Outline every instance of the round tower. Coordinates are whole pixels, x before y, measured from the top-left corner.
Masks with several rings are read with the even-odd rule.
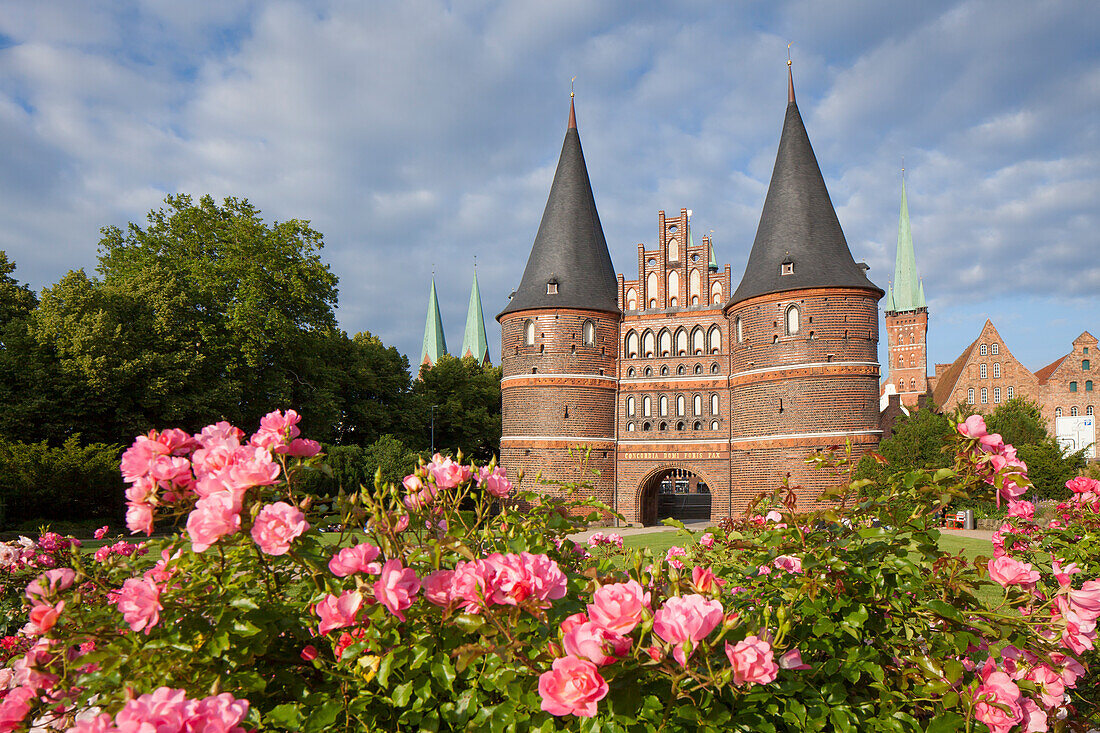
[[[733,503],[736,510],[762,491],[771,491],[789,472],[792,485],[804,486],[798,497],[801,510],[811,506],[822,488],[837,483],[836,474],[807,467],[804,460],[814,451],[853,442],[856,458],[877,445],[881,434],[878,423],[879,367],[877,360],[878,327],[877,302],[884,294],[865,274],[866,266],[853,261],[795,101],[793,83],[789,73],[789,100],[775,165],[758,228],[743,279],[725,307],[730,337],[731,451]]]
[[[534,483],[540,471],[544,480],[560,482],[586,481],[594,486],[591,495],[612,505],[615,482],[615,440],[616,368],[620,317],[615,277],[587,172],[571,99],[569,123],[547,204],[520,284],[497,319],[501,323],[502,407],[501,463],[513,475],[525,471],[525,487],[550,495],[561,495],[565,490],[559,485]],[[590,449],[588,469],[600,471],[598,476],[579,472],[584,448]]]

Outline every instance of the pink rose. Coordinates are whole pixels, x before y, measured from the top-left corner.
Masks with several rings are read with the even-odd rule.
[[[193,703],[190,710],[190,716],[186,730],[191,731],[202,731],[202,733],[245,733],[244,728],[237,726],[247,715],[250,703],[244,699],[235,699],[230,693],[222,693],[215,696],[210,696]]]
[[[714,546],[715,542],[714,536],[710,533],[706,533],[701,536],[699,541],[699,545],[706,549],[710,549]]]
[[[414,571],[403,567],[400,560],[390,559],[385,562],[382,568],[379,579],[373,586],[376,600],[381,603],[394,615],[402,621],[406,621],[402,611],[412,606],[412,600],[420,590],[421,584]]]
[[[6,695],[0,702],[0,731],[13,731],[19,729],[24,719],[30,711],[31,703],[37,696],[35,688],[27,686],[20,686],[8,691]]]
[[[599,674],[596,665],[589,661],[571,657],[563,657],[554,660],[551,670],[540,675],[538,689],[541,699],[541,709],[555,716],[574,715],[581,717],[593,717],[597,711],[596,703],[607,695],[609,689],[607,683]]]
[[[123,614],[123,618],[133,631],[138,632],[143,631],[148,635],[153,627],[159,623],[159,611],[164,610],[160,600],[161,589],[152,580],[143,578],[130,578],[125,581],[115,597],[119,612]]]
[[[185,726],[189,717],[189,703],[184,690],[161,687],[152,693],[144,694],[135,699],[129,700],[116,716],[115,722],[119,729],[128,733],[151,731],[185,730]]]
[[[140,502],[128,502],[125,518],[126,525],[132,534],[136,534],[143,531],[147,536],[152,534],[153,528],[153,508],[151,504]]]
[[[1026,587],[1035,584],[1040,578],[1039,573],[1033,569],[1031,563],[1023,563],[1004,554],[989,561],[988,566],[990,578],[1005,587],[1016,584]]]
[[[65,606],[65,601],[60,601],[54,605],[50,605],[45,603],[37,603],[33,605],[29,613],[29,619],[30,623],[34,628],[34,633],[40,634],[46,634],[56,623]]]
[[[560,627],[562,633],[567,634],[575,628],[582,624],[590,622],[588,616],[584,613],[576,613],[569,616],[561,622]]]
[[[506,470],[502,467],[498,466],[490,471],[487,466],[479,469],[478,480],[478,485],[483,488],[491,495],[498,498],[506,498],[512,490],[513,486],[506,476]]]
[[[1054,708],[1062,706],[1065,689],[1065,685],[1060,674],[1056,673],[1048,664],[1038,664],[1027,673],[1026,679],[1032,681],[1036,684],[1040,698],[1046,707]]]
[[[673,646],[673,656],[682,666],[686,666],[687,658],[701,640],[722,623],[724,617],[722,604],[716,600],[709,600],[700,595],[692,594],[686,596],[669,598],[654,616],[653,630],[661,638]]]
[[[240,528],[240,507],[229,492],[222,491],[210,495],[199,500],[188,517],[186,528],[194,552],[202,553],[223,536],[236,533]]]
[[[783,555],[776,558],[773,563],[774,567],[785,571],[789,573],[796,574],[803,573],[802,568],[801,559],[795,556],[787,555]]]
[[[286,446],[277,447],[274,452],[295,457],[306,458],[314,456],[321,452],[321,444],[317,441],[306,439],[298,438],[293,440]]]
[[[1071,583],[1071,575],[1083,572],[1075,563],[1071,562],[1063,568],[1060,561],[1055,559],[1052,564],[1052,571],[1054,576],[1062,587],[1068,587]]]
[[[671,546],[666,553],[666,560],[671,568],[682,569],[684,566],[682,561],[674,558],[687,556],[687,553],[685,549],[679,546]]]
[[[632,644],[632,638],[611,633],[589,621],[571,625],[569,630],[563,635],[563,646],[566,654],[588,660],[600,666],[611,664],[629,652]]]
[[[425,599],[431,603],[440,607],[447,608],[455,601],[452,590],[455,575],[454,571],[445,569],[430,573],[422,580],[422,587]]]
[[[1049,730],[1049,726],[1047,714],[1035,701],[1025,696],[1021,696],[1020,703],[1022,714],[1021,724],[1023,733],[1045,733]]]
[[[751,684],[766,684],[772,682],[776,679],[779,667],[774,661],[773,652],[769,643],[760,639],[756,636],[752,635],[732,646],[726,641],[725,646],[725,651],[733,670],[733,682],[738,685]]]
[[[1005,448],[1005,444],[1001,435],[995,433],[980,436],[979,441],[979,446],[983,452],[990,453],[1002,453]]]
[[[980,438],[988,434],[984,420],[981,415],[976,414],[970,416],[962,423],[958,424],[957,429],[960,434],[966,437],[972,438]]]
[[[723,583],[710,569],[702,566],[697,566],[692,569],[692,583],[697,592],[705,594],[718,587]]]
[[[1100,580],[1085,581],[1080,590],[1072,590],[1068,593],[1071,610],[1083,619],[1096,621],[1100,616]]]
[[[1034,516],[1034,506],[1032,502],[1024,500],[1013,500],[1009,501],[1008,517],[1019,517],[1031,520]]]
[[[1086,674],[1086,669],[1079,661],[1060,652],[1055,652],[1051,654],[1051,662],[1062,667],[1060,674],[1062,681],[1067,688],[1074,688],[1078,679]]]
[[[90,718],[78,719],[73,727],[67,729],[67,733],[116,733],[120,730],[114,726],[114,722],[110,715],[102,713]]]
[[[300,435],[300,430],[297,425],[301,418],[294,410],[289,410],[284,414],[279,409],[267,414],[260,422],[260,428],[250,439],[252,445],[279,452],[279,447],[284,447]]]
[[[799,648],[793,648],[781,656],[778,663],[780,668],[784,669],[799,670],[808,670],[813,668],[809,665],[804,663],[801,656]]]
[[[380,552],[379,548],[367,542],[363,542],[352,547],[342,549],[331,558],[328,564],[329,571],[339,577],[346,577],[356,573],[369,572],[368,568],[378,556]]]
[[[59,568],[44,572],[26,586],[25,595],[29,600],[38,601],[54,596],[57,592],[65,590],[71,587],[76,577],[76,572],[69,568]]]
[[[1100,494],[1100,481],[1086,477],[1078,476],[1066,482],[1065,486],[1076,494],[1082,494],[1087,493],[1096,494]]]
[[[251,531],[252,538],[265,554],[280,556],[288,552],[293,541],[311,527],[307,522],[304,515],[298,508],[284,502],[277,502],[263,507],[257,516]]]
[[[101,539],[107,535],[109,531],[109,526],[106,525],[94,531],[94,538],[97,540]]]
[[[1022,720],[1023,712],[1020,706],[1020,690],[1007,674],[1001,671],[993,671],[992,661],[989,661],[983,671],[983,682],[976,690],[974,712],[975,718],[989,727],[991,733],[1007,733]]]
[[[547,606],[546,601],[563,598],[566,591],[566,577],[555,561],[543,554],[536,555],[525,552],[517,554],[492,553],[481,561],[487,566],[486,572],[492,576],[492,593],[485,598],[494,604],[518,606],[528,601],[539,607]]]
[[[355,624],[357,615],[363,603],[362,595],[357,591],[345,591],[339,598],[329,593],[323,600],[316,604],[314,611],[321,620],[318,629],[318,633],[323,635],[334,629],[348,627]]]
[[[243,490],[257,486],[271,485],[276,482],[281,470],[280,465],[272,460],[271,454],[263,448],[248,449],[243,448],[238,450],[243,454],[231,465],[226,468],[221,477],[226,487],[232,490]]]
[[[633,579],[625,583],[619,583],[600,586],[593,594],[592,602],[587,607],[588,614],[593,623],[614,634],[623,635],[629,634],[642,620],[644,609],[650,608],[650,593],[642,588],[638,582]]]
[[[440,455],[436,453],[432,462],[428,464],[427,468],[434,480],[435,485],[442,489],[452,488],[465,482],[470,478],[471,472],[469,467],[453,462],[451,458],[442,459]]]

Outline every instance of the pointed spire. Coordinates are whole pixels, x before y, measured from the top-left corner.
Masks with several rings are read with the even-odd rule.
[[[440,357],[447,353],[444,334],[433,273],[430,290],[420,365],[430,367],[437,363]]]
[[[462,357],[471,356],[483,365],[490,362],[488,345],[481,300],[475,265],[471,292],[465,326],[464,334],[460,353]]]
[[[891,312],[895,311],[893,294],[892,283],[888,284],[887,294],[885,298],[884,307],[885,312]]]
[[[567,129],[577,130],[577,126],[575,112],[574,101],[571,92],[570,108],[569,115],[569,119]]]
[[[742,281],[727,305],[734,304],[759,295],[816,287],[847,287],[873,290],[882,295],[883,291],[871,282],[853,259],[834,209],[797,105],[793,100],[793,83],[789,73],[789,100],[775,164],[757,231]]]
[[[713,240],[708,238],[709,257],[708,268],[713,271],[717,271],[719,268],[714,250]]]
[[[894,279],[894,290],[893,307],[887,309],[896,312],[912,311],[924,307],[923,298],[921,294],[921,285],[918,281],[907,201],[907,195],[903,168],[902,185]]]
[[[497,318],[521,310],[570,308],[618,314],[617,283],[595,202],[575,121],[574,104],[571,96],[570,120],[546,206],[520,283],[509,303]]]
[[[927,308],[925,297],[923,285],[923,278],[919,282],[918,296],[917,301],[917,308]]]
[[[788,53],[789,55],[787,64],[788,68],[788,104],[795,104],[796,102],[793,82],[792,61],[790,57],[790,44],[788,44]]]

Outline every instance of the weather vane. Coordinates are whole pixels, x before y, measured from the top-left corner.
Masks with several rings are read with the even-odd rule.
[[[791,43],[787,43],[788,57],[788,66],[792,66],[791,53]]]
[[[571,80],[571,88],[570,95],[572,99],[574,96],[574,85],[575,79],[578,77],[574,76],[573,76]]]

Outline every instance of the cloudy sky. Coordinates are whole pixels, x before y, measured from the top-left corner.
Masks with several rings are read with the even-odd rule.
[[[549,189],[566,122],[570,78],[576,76],[578,122],[605,234],[620,272],[634,262],[635,243],[655,241],[657,211],[692,208],[696,234],[713,229],[718,256],[739,278],[753,239],[773,163],[786,101],[786,45],[791,42],[799,104],[853,254],[871,265],[870,277],[884,287],[894,268],[901,160],[904,155],[917,258],[930,306],[930,363],[953,360],[990,316],[1023,364],[1035,370],[1065,353],[1081,330],[1100,332],[1100,5],[1090,2],[986,0],[888,3],[877,0],[643,3],[632,0],[321,2],[15,0],[0,3],[0,246],[18,264],[17,277],[41,289],[73,268],[94,269],[99,227],[141,220],[171,192],[247,197],[271,220],[306,218],[326,236],[325,257],[340,280],[339,322],[348,333],[370,330],[417,361],[433,264],[449,347],[459,349],[475,254],[494,360],[499,356],[499,331],[493,319],[520,278]]]

